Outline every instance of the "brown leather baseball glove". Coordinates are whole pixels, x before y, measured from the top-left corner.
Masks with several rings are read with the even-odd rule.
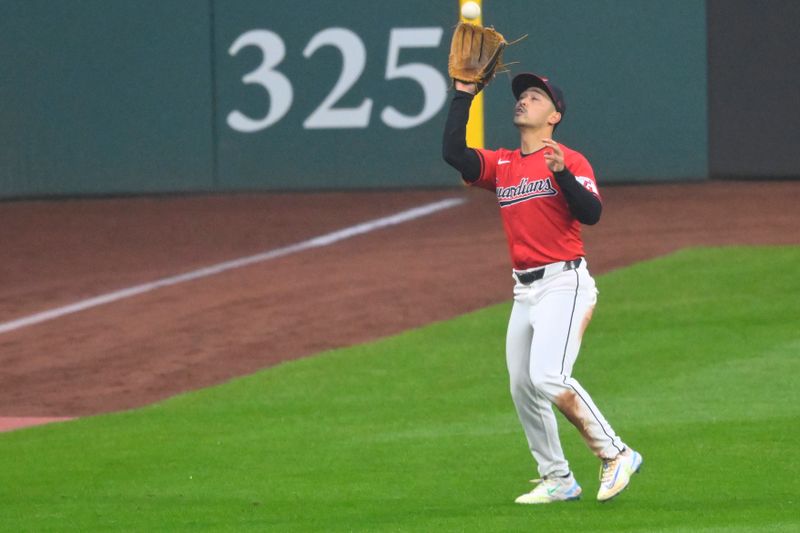
[[[455,29],[452,39],[448,65],[448,71],[451,78],[467,83],[477,83],[480,90],[485,85],[495,76],[495,70],[502,61],[502,54],[504,49],[508,44],[503,35],[493,29],[469,23],[460,22]]]

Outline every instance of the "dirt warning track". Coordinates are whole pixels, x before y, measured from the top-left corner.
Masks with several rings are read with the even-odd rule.
[[[326,246],[313,247],[139,294],[0,333],[0,417],[73,417],[137,407],[185,391],[212,385],[284,361],[328,349],[367,341],[510,299],[510,263],[495,200],[486,191],[456,190],[247,195],[6,202],[0,203],[0,237],[4,259],[0,264],[0,324],[102,295],[295,244],[407,210],[453,198],[463,200],[448,208],[349,237]],[[597,274],[688,246],[747,244],[800,244],[800,181],[605,186],[602,222],[584,230],[590,268]]]

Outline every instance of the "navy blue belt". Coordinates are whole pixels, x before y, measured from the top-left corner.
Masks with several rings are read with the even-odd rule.
[[[536,270],[522,273],[517,273],[517,278],[521,284],[528,285],[543,278],[545,273],[546,268],[543,267]],[[578,258],[564,263],[563,271],[575,270],[582,264],[582,258]]]

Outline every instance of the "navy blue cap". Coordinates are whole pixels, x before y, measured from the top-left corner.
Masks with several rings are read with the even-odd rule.
[[[563,115],[565,114],[566,106],[562,90],[547,78],[531,73],[522,73],[515,76],[512,81],[512,90],[515,97],[518,100],[521,94],[529,88],[536,87],[545,91],[552,101],[557,111]]]

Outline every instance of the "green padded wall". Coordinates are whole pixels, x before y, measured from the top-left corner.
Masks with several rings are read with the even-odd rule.
[[[457,1],[388,3],[372,1],[212,0],[0,0],[0,197],[200,191],[432,187],[458,184],[455,174],[440,160],[440,136],[449,99],[446,65],[451,31],[457,20]],[[529,70],[547,74],[562,83],[570,109],[556,137],[588,156],[602,182],[701,179],[708,175],[705,1],[701,0],[562,0],[548,4],[517,0],[484,0],[484,22],[499,27],[510,40],[528,33],[528,37],[506,51],[512,73]],[[487,147],[515,147],[519,139],[511,123],[510,76],[501,74],[486,90]]]
[[[213,189],[209,19],[209,2],[194,0],[83,0],[79,1],[1,0],[0,5],[0,196],[98,194]]]

